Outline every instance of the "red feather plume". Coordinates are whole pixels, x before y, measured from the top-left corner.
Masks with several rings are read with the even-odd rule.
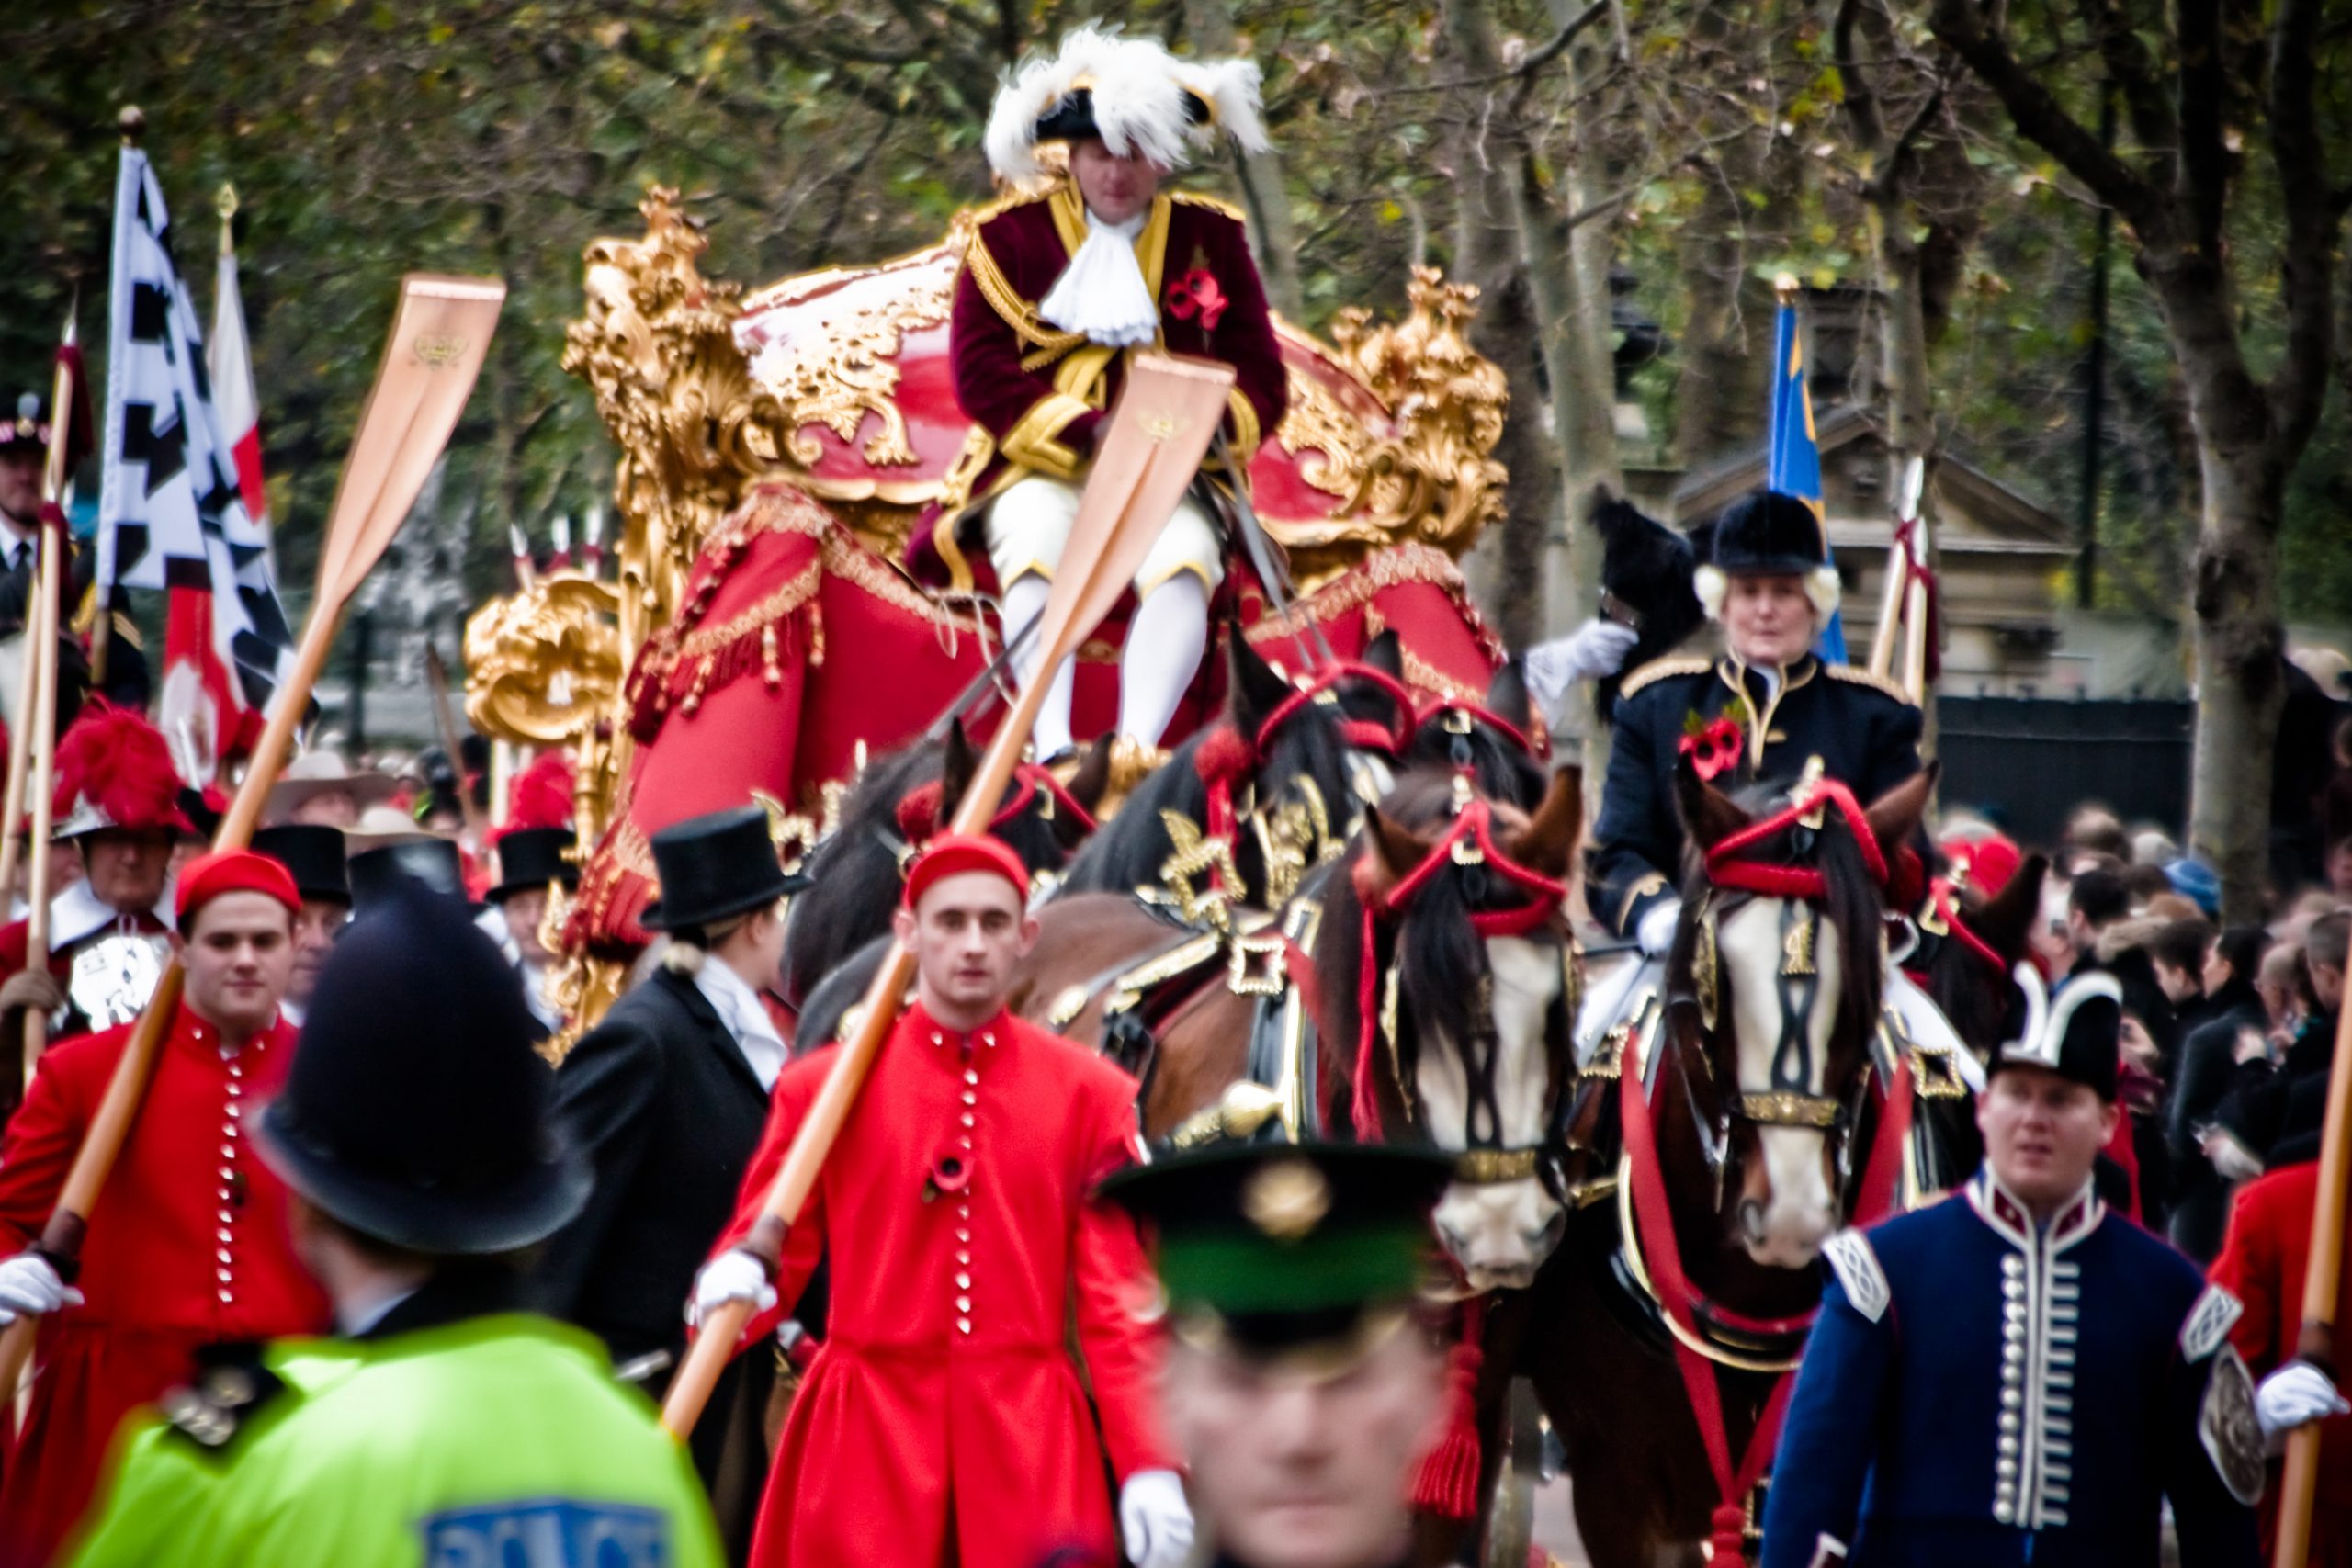
[[[51,811],[61,824],[74,815],[77,803],[86,798],[117,827],[137,830],[161,829],[193,830],[177,800],[182,784],[164,736],[140,714],[92,696],[57,744]]]

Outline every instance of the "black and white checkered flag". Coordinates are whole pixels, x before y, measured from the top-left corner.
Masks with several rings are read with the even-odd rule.
[[[142,151],[122,149],[114,232],[97,581],[104,594],[121,587],[209,593],[214,638],[248,711],[262,713],[291,666],[293,638],[271,572],[267,539],[242,502],[234,459],[211,397],[198,314],[172,257],[170,222],[160,186]]]

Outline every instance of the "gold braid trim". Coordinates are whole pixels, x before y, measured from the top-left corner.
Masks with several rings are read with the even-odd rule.
[[[988,303],[1014,332],[1019,340],[1038,345],[1037,353],[1023,360],[1023,369],[1035,368],[1029,360],[1042,355],[1040,365],[1087,341],[1081,333],[1057,331],[1037,318],[1034,304],[1018,297],[990,254],[983,234],[976,230],[965,254],[965,265]]]
[[[681,641],[676,655],[681,660],[711,656],[728,649],[740,639],[760,632],[808,602],[816,594],[823,571],[823,562],[820,558],[767,596],[720,625],[697,627]]]

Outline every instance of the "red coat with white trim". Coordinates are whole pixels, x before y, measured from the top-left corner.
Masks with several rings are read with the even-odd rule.
[[[2242,1301],[2245,1309],[2231,1330],[2231,1340],[2257,1380],[2295,1355],[2320,1168],[2313,1162],[2280,1168],[2244,1186],[2236,1195],[2225,1241],[2211,1269],[2211,1278]],[[2332,1417],[2323,1422],[2320,1464],[2313,1498],[2309,1562],[2316,1568],[2352,1568],[2352,1417]],[[2259,1506],[2265,1562],[2273,1557],[2278,1493],[2275,1479]],[[2352,1248],[2347,1248],[2338,1300],[2352,1304]]]
[[[140,1115],[91,1214],[77,1283],[86,1302],[41,1319],[28,1416],[0,1477],[0,1566],[46,1564],[88,1503],[116,1428],[126,1415],[189,1379],[200,1346],[322,1331],[330,1318],[327,1299],[293,1255],[283,1187],[252,1148],[251,1123],[260,1106],[285,1080],[297,1032],[281,1020],[231,1057],[220,1052],[217,1029],[182,1004],[164,1040]],[[17,1252],[37,1241],[130,1034],[129,1025],[52,1046],[0,1144],[0,1251]]]
[[[917,1003],[903,1015],[882,1049],[784,1251],[779,1308],[754,1323],[744,1342],[755,1347],[803,1289],[820,1255],[831,1258],[830,1334],[795,1398],[769,1480],[752,1562],[771,1568],[836,1568],[840,1564],[1029,1568],[1066,1545],[1114,1561],[1115,1538],[1104,1462],[1120,1482],[1139,1470],[1174,1467],[1153,1407],[1159,1331],[1136,1314],[1151,1286],[1133,1222],[1092,1197],[1099,1181],[1137,1157],[1134,1080],[1082,1049],[1005,1013],[967,1037],[935,1024]],[[837,1052],[830,1046],[792,1063],[776,1082],[769,1122],[720,1251],[743,1238]],[[1083,1382],[1068,1335],[1073,1307]]]

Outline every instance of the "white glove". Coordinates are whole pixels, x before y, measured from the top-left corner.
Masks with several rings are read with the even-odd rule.
[[[1193,1518],[1180,1478],[1173,1471],[1156,1469],[1137,1472],[1129,1477],[1120,1491],[1119,1514],[1126,1556],[1135,1568],[1180,1568],[1189,1558],[1194,1537]]]
[[[1662,958],[1669,953],[1679,924],[1682,900],[1675,897],[1660,900],[1640,918],[1634,937],[1645,957]]]
[[[80,1291],[65,1285],[54,1268],[45,1258],[28,1252],[0,1260],[0,1325],[14,1322],[19,1315],[52,1314],[67,1304],[81,1305],[85,1298]]]
[[[778,1296],[761,1260],[742,1249],[731,1249],[704,1267],[696,1276],[685,1315],[689,1324],[698,1326],[724,1303],[740,1300],[752,1302],[755,1314],[775,1305]]]
[[[1566,637],[1537,645],[1525,652],[1524,666],[1530,693],[1556,728],[1563,723],[1562,711],[1568,688],[1579,681],[1599,679],[1617,673],[1640,639],[1638,631],[1609,620],[1594,617]]]
[[[2262,1380],[2256,1391],[2256,1411],[2267,1445],[2274,1451],[2282,1447],[2286,1435],[2294,1428],[2328,1416],[2352,1414],[2352,1403],[2347,1403],[2324,1373],[2307,1361],[2292,1360],[2273,1371]]]

